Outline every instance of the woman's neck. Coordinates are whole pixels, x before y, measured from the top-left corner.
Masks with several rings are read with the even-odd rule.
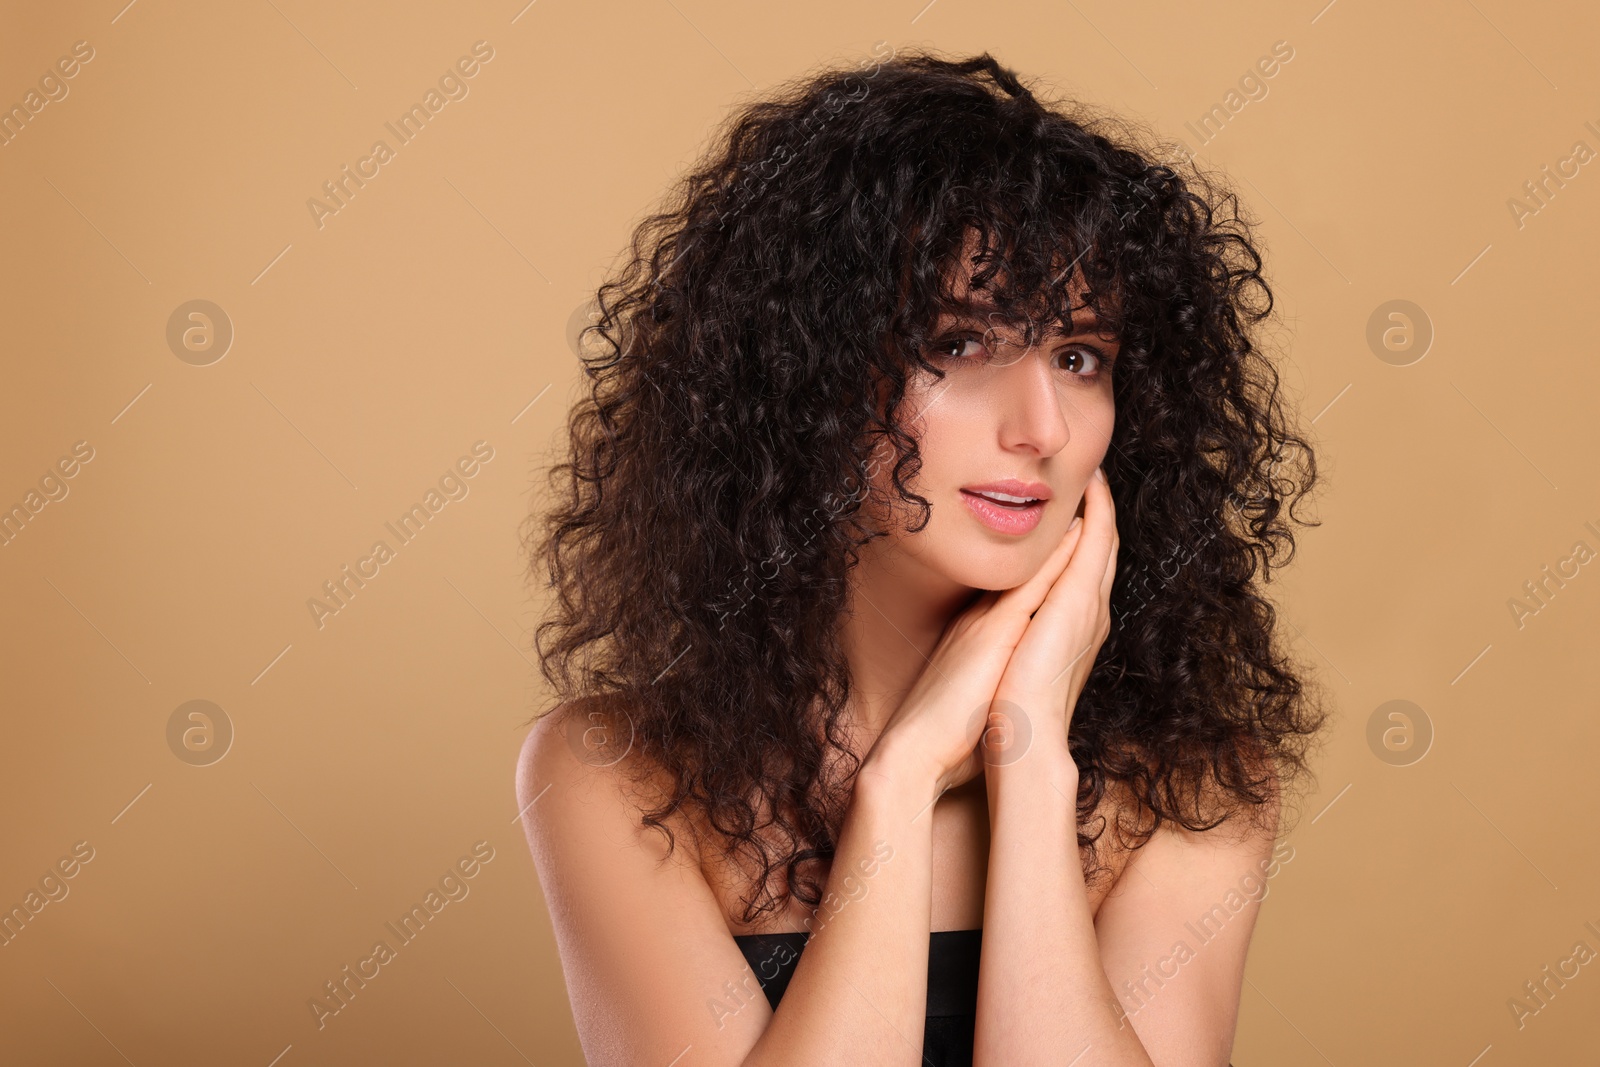
[[[855,738],[858,754],[864,755],[881,733],[890,716],[925,667],[948,621],[976,597],[977,591],[934,573],[910,553],[882,538],[862,548],[858,565],[851,570],[850,604],[841,628],[841,643],[851,671],[850,714],[858,732]]]

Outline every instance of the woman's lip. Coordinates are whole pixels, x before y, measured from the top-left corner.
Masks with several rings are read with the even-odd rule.
[[[1025,534],[1033,530],[1040,522],[1045,505],[1042,499],[1024,507],[1005,507],[963,488],[960,493],[962,499],[972,514],[986,526],[998,532],[1015,535]]]
[[[1007,479],[998,481],[961,487],[965,492],[994,492],[1011,496],[1033,498],[1046,501],[1053,495],[1050,487],[1040,482],[1025,482],[1015,479]]]

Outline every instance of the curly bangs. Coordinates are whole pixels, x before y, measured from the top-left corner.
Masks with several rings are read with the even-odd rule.
[[[1315,459],[1284,413],[1275,369],[1249,336],[1273,306],[1237,197],[1176,149],[1080,105],[1042,100],[987,53],[962,61],[905,52],[801,78],[743,107],[719,129],[712,149],[636,229],[625,260],[598,289],[581,347],[587,392],[569,415],[565,461],[550,468],[553,508],[527,535],[531,567],[554,593],[533,641],[562,715],[605,719],[622,730],[640,778],[668,784],[641,820],[673,839],[668,817],[693,810],[727,857],[754,862],[745,923],[794,897],[815,908],[859,766],[841,723],[851,679],[837,634],[859,548],[876,535],[861,512],[876,443],[894,444],[893,493],[929,512],[909,484],[919,468],[917,441],[897,419],[912,374],[941,372],[920,355],[941,315],[967,311],[952,287],[962,277],[1004,318],[1034,333],[1089,307],[1122,344],[1115,366],[1115,426],[1103,465],[1116,503],[1121,546],[1112,600],[1113,625],[1074,712],[1069,745],[1080,771],[1079,836],[1089,879],[1099,874],[1100,801],[1115,796],[1117,840],[1136,849],[1165,821],[1204,831],[1235,817],[1268,824],[1282,785],[1308,775],[1305,755],[1324,718],[1275,631],[1275,611],[1259,589],[1294,554],[1293,507],[1316,481]]]

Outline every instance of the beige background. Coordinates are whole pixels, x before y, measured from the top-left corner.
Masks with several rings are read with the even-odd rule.
[[[1519,226],[1507,202],[1582,141],[1600,151],[1600,18],[1590,5],[1464,2],[1192,5],[907,3],[746,6],[717,0],[350,5],[99,0],[91,4],[7,4],[0,41],[0,105],[19,101],[81,39],[95,55],[0,153],[6,241],[0,299],[7,341],[0,404],[0,507],[20,503],[80,440],[94,455],[0,552],[5,628],[0,905],[16,905],[81,840],[94,855],[0,953],[6,1060],[42,1064],[580,1063],[552,936],[516,816],[511,776],[525,718],[545,705],[528,650],[540,603],[524,584],[517,537],[578,378],[567,325],[640,218],[733,106],[822,61],[856,64],[877,41],[993,54],[1026,74],[1179,137],[1282,40],[1295,54],[1200,152],[1234,178],[1262,234],[1279,302],[1286,385],[1313,426],[1329,481],[1296,565],[1277,589],[1294,642],[1337,709],[1318,775],[1258,926],[1242,999],[1236,1065],[1596,1063],[1600,963],[1586,966],[1520,1027],[1507,1002],[1600,928],[1594,643],[1600,611],[1600,565],[1583,566],[1519,627],[1508,602],[1584,543],[1600,550],[1593,326],[1600,171],[1585,166]],[[307,1002],[482,840],[495,857],[320,1031]],[[494,58],[320,230],[306,204],[481,39]],[[481,440],[494,459],[320,629],[305,605]],[[1436,332],[1425,358],[1402,367],[1380,360],[1365,340],[1370,316],[1395,298],[1420,305]],[[168,747],[167,721],[191,699],[219,704],[236,733],[221,761],[194,767]],[[192,366],[167,346],[168,318],[195,298],[223,308],[236,334],[222,360]],[[1368,717],[1391,699],[1414,701],[1435,732],[1424,759],[1394,766],[1368,745]]]

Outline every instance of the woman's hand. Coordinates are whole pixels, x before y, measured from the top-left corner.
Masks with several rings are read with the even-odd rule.
[[[1114,503],[1102,471],[1097,469],[1084,494],[1084,515],[1062,544],[1070,556],[1015,646],[995,692],[995,721],[983,737],[986,761],[1005,764],[1020,758],[1035,737],[1045,733],[1065,746],[1072,711],[1111,627],[1109,598],[1115,574],[1120,539],[1116,528]]]
[[[868,757],[888,758],[896,768],[909,765],[911,774],[924,776],[932,782],[934,795],[967,782],[982,772],[984,757],[980,744],[988,725],[991,707],[1021,641],[1034,624],[1030,622],[1075,555],[1074,548],[1088,523],[1080,522],[1066,534],[1032,578],[1009,590],[985,592],[949,621],[919,677],[890,718]],[[1098,505],[1092,512],[1096,523],[1109,522]],[[1095,480],[1100,496],[1109,506],[1109,492]],[[1018,672],[1017,680],[1031,676]]]

